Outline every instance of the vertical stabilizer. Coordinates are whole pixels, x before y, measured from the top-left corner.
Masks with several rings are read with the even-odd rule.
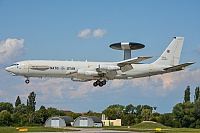
[[[174,37],[174,39],[173,40],[162,54],[154,63],[153,61],[153,64],[162,65],[166,65],[170,66],[168,65],[174,66],[179,64],[179,62],[181,54],[183,44],[184,40],[184,37]]]

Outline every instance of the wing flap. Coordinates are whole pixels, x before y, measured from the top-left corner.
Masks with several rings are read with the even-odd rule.
[[[196,62],[189,62],[185,63],[178,65],[170,67],[164,69],[162,70],[171,71],[175,71],[184,70],[184,68],[195,63]]]

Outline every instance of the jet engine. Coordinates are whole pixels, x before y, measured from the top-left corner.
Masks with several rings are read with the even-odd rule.
[[[84,79],[76,78],[71,78],[72,81],[84,82],[89,81],[88,79]]]
[[[77,74],[79,75],[88,76],[98,76],[99,75],[98,72],[94,71],[88,71],[82,70],[78,70]]]
[[[112,66],[104,65],[100,65],[99,68],[101,71],[113,71],[120,70],[120,67],[116,66]]]

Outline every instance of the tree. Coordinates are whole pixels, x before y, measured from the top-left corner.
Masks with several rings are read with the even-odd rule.
[[[86,113],[84,113],[88,116],[93,116],[94,114],[95,113],[91,110],[90,110]]]
[[[148,105],[144,105],[143,104],[142,109],[150,109],[152,112],[152,107]]]
[[[33,119],[34,121],[34,116],[36,103],[35,100],[36,96],[37,95],[33,92],[32,91],[28,97],[27,102],[27,111],[28,119],[29,123],[33,123],[34,122]]]
[[[12,121],[11,117],[11,113],[9,111],[5,110],[4,110],[0,112],[0,126],[10,126]]]
[[[174,125],[175,127],[179,127],[200,128],[200,107],[200,92],[199,87],[196,87],[195,92],[194,98],[194,102],[191,103],[190,100],[190,88],[188,85],[185,91],[184,100],[184,102],[183,103],[179,103],[174,106],[173,109],[172,113],[173,113],[175,119],[174,120]]]
[[[141,105],[137,105],[136,110],[136,114],[139,115],[141,114],[142,110],[142,106]]]
[[[144,120],[147,121],[150,119],[152,111],[150,110],[152,109],[144,109],[146,108],[142,109],[141,115],[142,115]]]
[[[199,87],[196,87],[195,92],[194,101],[200,100],[200,92]]]
[[[159,116],[158,121],[160,123],[166,126],[174,127],[174,117],[172,113],[165,113],[167,114],[163,114]]]
[[[2,110],[6,110],[9,111],[11,114],[13,110],[13,105],[11,103],[7,102],[1,102],[0,105],[0,113]]]
[[[30,112],[34,112],[35,111],[36,101],[35,103],[36,94],[33,92],[32,91],[28,97],[27,102],[27,111]]]
[[[47,110],[49,114],[49,116],[56,116],[54,115],[63,116],[67,115],[63,112],[59,110],[58,110],[55,108],[49,107],[51,108],[47,108]]]
[[[175,119],[174,124],[175,127],[185,127],[189,128],[187,127],[194,128],[195,126],[195,118],[193,114],[194,114],[194,104],[188,101],[189,102],[187,102],[176,104],[174,108],[173,107],[173,112],[172,112],[174,116]]]
[[[19,104],[16,108],[14,108],[12,116],[13,122],[16,126],[24,126],[28,121],[28,117],[26,113],[27,113],[27,106],[23,104]]]
[[[92,116],[96,116],[100,118],[101,120],[102,114],[100,113],[94,112],[91,110],[87,111],[89,112],[83,114],[83,115]]]
[[[125,114],[122,118],[122,119],[124,123],[124,125],[131,125],[136,123],[135,120],[136,117],[135,114],[134,114],[128,113],[130,114]]]
[[[142,115],[138,115],[135,119],[136,124],[137,123],[141,123],[143,120],[143,119]]]
[[[140,108],[142,109],[141,114],[142,115],[144,120],[147,121],[145,120],[150,120],[150,119],[152,112],[152,107],[148,105],[144,105]]]
[[[175,119],[174,126],[179,128],[182,127],[182,119],[184,115],[183,107],[183,103],[179,103],[177,104],[173,107],[173,111],[172,112],[174,116]]]
[[[70,116],[74,119],[75,119],[82,115],[83,114],[79,113],[70,112],[66,114],[68,115],[66,116]]]
[[[200,100],[198,100],[194,102],[194,105],[192,114],[195,119],[196,123],[195,121],[195,128],[200,128]]]
[[[153,121],[158,122],[158,121],[160,114],[156,112],[152,113],[151,116],[150,121]]]
[[[192,116],[194,104],[188,101],[188,102],[183,103],[183,109],[184,115],[182,119],[182,126],[185,127],[190,128],[188,127],[193,128],[194,128],[195,124],[194,126],[195,120],[196,119]]]
[[[17,107],[20,103],[21,105],[21,100],[19,96],[18,96],[15,103],[15,107]]]
[[[27,110],[27,106],[25,104],[22,104],[18,105],[18,106],[14,108],[13,113],[13,114],[17,113],[26,114]]]
[[[135,109],[133,105],[131,104],[130,104],[126,106],[125,109],[125,113],[128,114],[129,113],[133,114],[134,113],[134,109]]]
[[[122,105],[116,104],[114,105],[110,105],[108,108],[107,106],[107,110],[106,108],[102,113],[106,115],[107,118],[108,116],[108,119],[113,120],[117,119],[121,119],[123,115],[124,106]]]
[[[45,122],[48,118],[49,116],[50,118],[50,114],[49,113],[44,106],[41,106],[40,109],[35,112],[35,117],[34,122],[38,124],[44,124]]]
[[[186,102],[190,101],[190,86],[187,86],[186,91],[185,89],[184,102]]]

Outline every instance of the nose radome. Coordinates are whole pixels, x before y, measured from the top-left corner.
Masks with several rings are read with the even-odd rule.
[[[6,67],[5,71],[6,69],[6,71],[10,72],[10,67]]]
[[[14,76],[16,75],[16,74],[12,67],[6,67],[5,70]]]

